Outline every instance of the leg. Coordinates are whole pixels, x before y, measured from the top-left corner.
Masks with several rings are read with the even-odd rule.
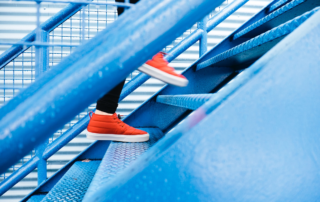
[[[118,106],[118,103],[121,92],[124,85],[125,81],[123,81],[117,86],[97,101],[96,112],[96,114],[106,115],[109,114],[111,115],[114,114]],[[119,16],[124,12],[124,8],[122,7],[117,7],[118,15]],[[123,3],[126,1],[124,0],[114,0],[119,3]],[[140,0],[130,0],[130,3],[136,3]]]

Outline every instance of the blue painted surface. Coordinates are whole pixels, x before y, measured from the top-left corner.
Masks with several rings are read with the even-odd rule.
[[[208,34],[206,30],[207,30],[208,16],[206,16],[199,22],[198,23],[198,29],[203,30],[202,35],[199,42],[199,57],[200,57],[207,52],[207,42],[208,38],[207,36]]]
[[[82,5],[76,4],[70,4],[49,19],[40,26],[41,29],[49,33],[50,32],[55,28],[61,24],[77,12],[82,8]],[[22,45],[20,46],[13,46],[0,55],[0,69],[1,69],[15,58],[18,56],[27,49],[29,48],[29,46],[25,47]],[[18,42],[31,42],[35,41],[36,34],[36,30],[34,30],[25,37]]]
[[[156,101],[159,103],[161,103],[179,107],[187,108],[188,109],[195,110],[197,109],[211,98],[212,98],[213,94],[193,94],[191,95],[158,95]]]
[[[281,37],[289,34],[293,31],[311,16],[315,13],[320,9],[319,6],[311,11],[306,13],[291,20],[275,28],[256,37],[247,41],[246,42],[220,54],[216,56],[197,65],[197,70],[198,70],[211,66],[215,65],[217,63],[227,59],[233,56],[251,49],[255,47],[261,46],[263,44]]]
[[[12,174],[0,183],[0,196],[2,195],[12,187],[26,176],[36,168],[38,168],[37,167],[39,160],[38,156],[35,156],[33,157]]]
[[[38,181],[38,185],[39,185],[47,179],[47,163],[46,159],[43,158],[43,154],[48,144],[48,140],[40,144],[36,149],[36,155],[38,158],[39,159],[37,167]]]
[[[159,139],[163,137],[162,131],[156,128],[139,128],[147,132],[148,132],[150,136],[150,140],[146,142],[136,143],[110,142],[111,143],[91,183],[85,196],[83,201],[91,202],[91,197],[94,196],[95,192],[111,179],[121,174],[122,171],[136,160],[139,156],[145,152],[156,143]]]
[[[290,1],[292,0],[279,0],[279,1],[275,3],[270,7],[269,11],[271,12],[277,9]]]
[[[90,162],[83,161],[79,161],[74,163],[74,164],[62,178],[45,197],[42,201],[45,202],[69,201],[77,201],[81,202],[90,184],[95,173],[99,166],[101,161],[88,161]]]
[[[241,7],[246,3],[249,1],[247,0],[234,0],[234,1],[227,5],[227,6],[212,17],[207,24],[207,29],[208,33],[210,31],[218,25],[228,17]]]
[[[47,70],[49,62],[49,55],[48,48],[46,47],[36,47],[35,56],[36,57],[35,60],[36,63],[35,68],[35,75],[36,79],[43,74]],[[47,32],[43,30],[39,30],[36,38],[37,38],[36,41],[39,42],[45,43],[48,42],[48,32]]]
[[[246,28],[238,32],[234,35],[234,40],[242,36],[264,24],[276,18],[281,15],[285,15],[285,13],[307,1],[308,0],[294,0],[287,4],[275,11],[258,21],[252,24]],[[317,1],[313,1],[316,2],[312,5],[316,6],[317,5]],[[295,12],[296,15],[299,15],[299,13]],[[276,24],[281,24],[282,21]],[[308,1],[311,2],[311,0]],[[284,19],[285,21],[287,20],[285,19]],[[298,9],[301,10],[303,9]],[[319,5],[319,2],[318,3]]]
[[[43,155],[43,158],[46,159],[50,158],[51,156],[65,145],[85,129],[89,121],[89,115],[83,118],[62,135],[53,142],[48,147]],[[170,63],[173,60],[179,55],[186,50],[200,39],[203,31],[199,29],[197,29],[171,49],[165,57]],[[150,78],[148,75],[141,73],[124,86],[119,100],[121,101],[143,83]],[[239,8],[239,2],[245,2],[243,1],[235,1],[231,4],[232,7],[228,6],[221,11],[220,10],[219,15],[216,15],[210,19],[209,23],[215,21],[214,26],[211,25],[209,31],[219,24],[216,22],[220,22],[234,12]],[[222,11],[225,15],[220,15]],[[12,188],[10,187],[6,187],[6,189]],[[228,11],[224,11],[225,9]],[[10,185],[13,186],[15,184]]]
[[[241,73],[231,82],[218,92],[216,96],[201,107],[176,129],[168,134],[131,166],[118,178],[112,180],[92,198],[92,201],[108,201],[146,200],[159,201],[171,200],[192,201],[320,201],[320,185],[319,162],[320,148],[318,141],[320,135],[318,130],[320,111],[319,81],[320,73],[318,66],[320,62],[320,38],[318,34],[320,30],[320,12],[318,12],[249,68]],[[181,137],[174,145],[167,143],[176,139],[176,135]],[[197,124],[193,124],[192,120],[202,120]]]
[[[23,199],[22,198],[21,202],[25,202],[31,197],[40,193],[46,193],[50,191],[60,180],[71,167],[76,162],[90,159],[94,161],[100,161],[103,159],[104,155],[109,147],[110,141],[97,141],[93,143],[87,148],[87,149],[83,151],[73,159],[55,173],[43,183],[40,185],[29,194]]]
[[[0,153],[7,152],[11,156],[0,163],[0,174],[4,171],[46,138],[62,125],[73,117],[85,107],[96,100],[100,96],[115,86],[131,72],[173,40],[178,35],[182,34],[184,30],[192,25],[222,2],[218,1],[212,2],[207,0],[175,1],[166,0],[161,2],[153,1],[142,1],[119,18],[118,22],[99,34],[88,43],[80,47],[66,59],[50,71],[45,74],[37,81],[0,109],[1,118],[0,127],[1,140]],[[80,93],[86,91],[88,95],[81,99],[76,99]],[[128,14],[132,18],[125,18]],[[33,136],[26,138],[27,134]],[[90,50],[90,46],[96,47]],[[122,33],[119,35],[120,28]]]
[[[31,197],[27,202],[41,202],[44,197],[46,196],[44,195],[35,195]]]

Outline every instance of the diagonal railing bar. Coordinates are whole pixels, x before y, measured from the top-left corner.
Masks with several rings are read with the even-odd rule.
[[[84,130],[85,130],[88,124],[90,119],[88,115],[80,120],[68,130],[60,136],[48,146],[43,155],[43,159],[48,159],[59,150]],[[173,61],[177,57],[200,39],[204,30],[196,29],[188,36],[181,41],[171,49],[165,57],[169,62]],[[25,168],[34,167],[34,163],[39,161],[31,159],[24,165],[18,170],[12,174],[7,178],[0,184],[0,196],[8,190],[27,175],[33,170]],[[243,5],[249,0],[236,0],[212,17],[207,24],[208,27],[207,32],[209,32],[216,27],[220,23],[211,23],[214,22],[221,22],[237,10],[234,8],[239,8]],[[140,73],[125,85],[120,96],[119,101],[121,101],[151,77],[143,73]],[[21,170],[25,172],[21,172]],[[214,24],[214,26],[211,25]]]
[[[54,44],[49,43],[45,43],[33,42],[32,43],[28,42],[15,42],[17,43],[4,42],[0,41],[0,45],[5,45],[20,46],[22,45],[30,47],[31,46],[35,46],[48,47],[52,47],[56,46],[61,47],[76,47],[80,45],[66,44],[58,44],[54,43]]]
[[[49,32],[51,31],[58,26],[68,19],[77,12],[84,6],[80,4],[70,4],[64,8],[45,22],[39,26],[41,27],[40,28],[45,31]],[[15,46],[14,44],[14,46],[10,48],[0,55],[0,69],[1,69],[18,56],[30,47],[32,45],[23,45]],[[18,42],[19,43],[30,43],[34,41],[35,42],[37,29],[35,29],[30,33]]]
[[[91,5],[89,4],[96,5],[107,5],[121,7],[129,8],[133,6],[131,3],[119,3],[103,2],[85,2],[86,5]],[[84,5],[84,1],[76,1],[70,0],[72,1],[56,0],[14,0],[17,1],[21,1],[36,2],[40,2],[57,3],[65,3],[80,4]]]
[[[82,45],[65,60],[45,74],[0,109],[1,114],[0,131],[2,141],[0,143],[0,156],[6,154],[7,158],[0,162],[0,173],[2,173],[36,146],[45,140],[62,125],[71,119],[84,108],[95,101],[100,96],[114,87],[145,61],[157,53],[166,45],[175,39],[176,35],[182,34],[185,30],[203,17],[216,7],[221,4],[222,0],[213,2],[209,0],[185,0],[177,1],[165,0],[160,2],[156,0],[142,1],[123,15],[110,28],[103,31],[87,43]],[[78,99],[82,92],[86,92],[86,96],[82,96],[82,99]],[[90,45],[94,45],[93,49],[87,49]]]

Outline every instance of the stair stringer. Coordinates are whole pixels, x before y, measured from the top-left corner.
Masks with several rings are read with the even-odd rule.
[[[135,110],[127,117],[123,121],[132,126],[140,128],[147,127],[157,127],[165,133],[174,127],[176,123],[178,123],[188,115],[191,111],[187,109],[168,105],[157,102],[156,99],[158,95],[170,95],[193,94],[199,94],[210,93],[230,76],[234,75],[234,70],[228,67],[222,68],[206,68],[200,71],[194,71],[192,64],[183,74],[189,81],[188,86],[183,88],[169,85],[167,85],[161,90]]]
[[[96,197],[90,201],[104,201],[108,200],[125,201],[132,199],[159,201],[169,200],[195,201],[320,201],[320,158],[319,133],[320,101],[320,68],[320,38],[318,34],[320,30],[320,12],[318,12],[303,24],[250,67],[238,76],[217,94],[227,95],[220,98],[220,102],[208,101],[205,105],[211,102],[213,111],[191,130],[185,131],[183,136],[171,147],[162,148],[158,147],[169,139],[170,133],[117,178],[112,180],[96,193]],[[157,156],[149,155],[162,149],[161,154]],[[200,107],[195,113],[204,108]]]

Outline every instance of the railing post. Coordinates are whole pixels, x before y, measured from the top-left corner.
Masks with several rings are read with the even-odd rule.
[[[199,43],[199,57],[200,57],[207,52],[207,28],[208,16],[206,16],[199,22],[198,23],[198,28],[202,30],[203,32],[202,31],[202,36]]]
[[[47,163],[45,159],[43,158],[43,154],[45,150],[46,149],[48,144],[48,139],[47,141],[39,145],[36,150],[36,155],[39,159],[38,166],[37,164],[38,180],[38,185],[39,185],[47,179]]]
[[[36,46],[35,59],[36,57],[35,65],[36,63],[35,70],[35,76],[36,80],[47,70],[48,64],[48,48],[44,46]],[[36,155],[39,159],[38,166],[37,164],[38,178],[38,185],[39,185],[44,181],[47,179],[47,163],[45,159],[43,158],[43,154],[47,146],[48,142],[48,140],[36,147]],[[40,26],[40,2],[37,2],[37,23],[36,38],[36,42],[39,43],[47,43],[48,41],[48,32],[41,29]]]
[[[35,59],[36,57],[35,65],[36,63],[35,70],[35,75],[36,79],[40,76],[47,70],[48,64],[48,48],[43,46],[36,46]],[[36,38],[36,42],[39,43],[47,43],[48,41],[48,32],[44,31],[45,30],[40,29],[37,34]]]

